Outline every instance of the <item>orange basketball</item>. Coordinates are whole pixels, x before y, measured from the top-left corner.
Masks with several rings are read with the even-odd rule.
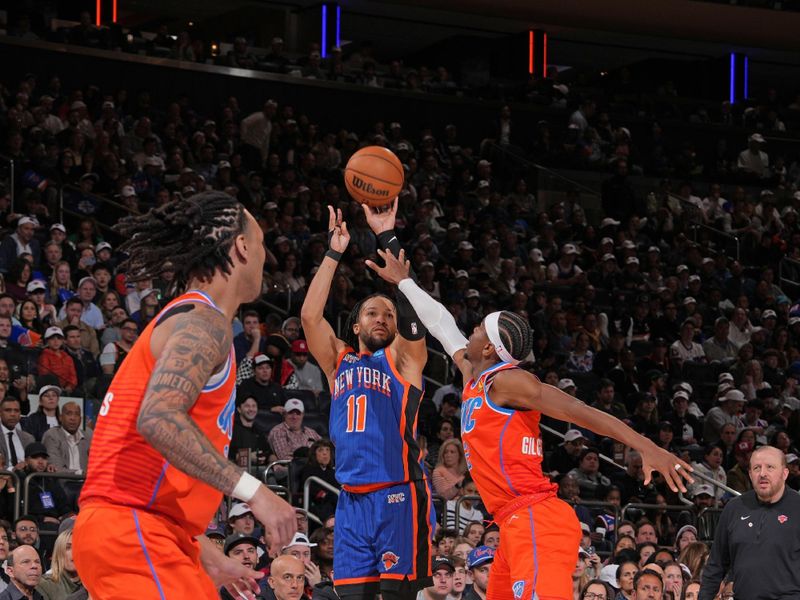
[[[375,207],[382,206],[389,204],[398,196],[404,181],[404,171],[401,163],[395,154],[386,148],[378,146],[369,146],[358,151],[349,160],[345,168],[345,184],[351,197],[360,203]]]

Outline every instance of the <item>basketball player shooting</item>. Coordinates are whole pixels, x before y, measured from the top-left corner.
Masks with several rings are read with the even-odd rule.
[[[127,217],[117,227],[127,241],[121,248],[130,255],[124,266],[131,280],[157,277],[166,259],[172,261],[188,291],[168,304],[144,330],[114,378],[100,408],[74,532],[74,559],[90,597],[119,599],[164,598],[218,599],[221,585],[238,598],[253,598],[262,575],[227,557],[203,534],[225,494],[247,502],[255,517],[263,524],[273,555],[291,540],[296,528],[295,509],[226,458],[234,424],[236,370],[230,325],[241,303],[255,300],[260,295],[265,254],[263,232],[251,214],[235,199],[221,192],[207,192],[166,204],[142,216]]]
[[[408,277],[409,265],[402,251],[397,259],[389,253],[378,251],[387,265],[381,267],[369,260],[367,264],[386,281],[396,284],[405,295],[426,327],[441,343],[463,374],[462,435],[467,463],[483,501],[501,528],[501,540],[491,571],[487,600],[507,600],[530,598],[567,600],[573,597],[571,577],[581,532],[574,510],[556,496],[557,489],[542,472],[541,464],[544,454],[539,428],[541,414],[572,423],[620,441],[642,453],[646,486],[655,470],[661,473],[672,490],[685,492],[684,479],[691,482],[689,465],[634,431],[614,417],[592,408],[552,386],[541,383],[535,376],[516,366],[532,352],[533,336],[527,321],[514,313],[503,311],[489,314],[467,340],[460,332],[452,315]]]
[[[429,489],[416,437],[416,419],[422,397],[422,371],[427,359],[424,328],[408,325],[417,317],[398,315],[398,306],[388,297],[376,293],[355,305],[341,340],[323,316],[334,274],[351,238],[341,212],[329,207],[329,249],[310,285],[300,314],[309,349],[328,379],[332,395],[329,432],[336,447],[336,476],[343,488],[336,508],[336,542],[334,546],[335,589],[341,600],[371,600],[378,591],[384,600],[414,600],[418,589],[430,584],[432,514]],[[388,247],[397,242],[393,231],[397,202],[387,211],[364,207],[370,227]]]

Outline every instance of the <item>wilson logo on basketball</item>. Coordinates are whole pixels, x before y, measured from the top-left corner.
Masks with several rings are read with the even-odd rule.
[[[397,555],[392,552],[385,552],[382,556],[382,561],[385,569],[390,570],[398,563],[399,559]]]
[[[360,179],[357,175],[353,174],[351,179],[351,183],[353,187],[365,193],[379,196],[388,197],[389,195],[389,190],[376,188],[370,183]]]

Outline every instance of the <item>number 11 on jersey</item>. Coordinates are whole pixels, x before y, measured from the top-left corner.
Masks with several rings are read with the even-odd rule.
[[[365,431],[366,424],[367,402],[367,396],[363,394],[358,396],[352,395],[347,398],[348,423],[347,432],[361,432]]]

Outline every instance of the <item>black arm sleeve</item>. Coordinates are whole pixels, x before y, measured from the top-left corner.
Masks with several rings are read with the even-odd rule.
[[[398,331],[403,338],[412,341],[420,340],[425,338],[427,331],[410,303],[403,293],[398,290],[397,295],[398,327]],[[390,251],[395,257],[399,256],[401,246],[394,232],[390,230],[381,233],[377,237],[379,243],[382,249]],[[416,281],[416,277],[412,269],[409,274],[412,279]]]

